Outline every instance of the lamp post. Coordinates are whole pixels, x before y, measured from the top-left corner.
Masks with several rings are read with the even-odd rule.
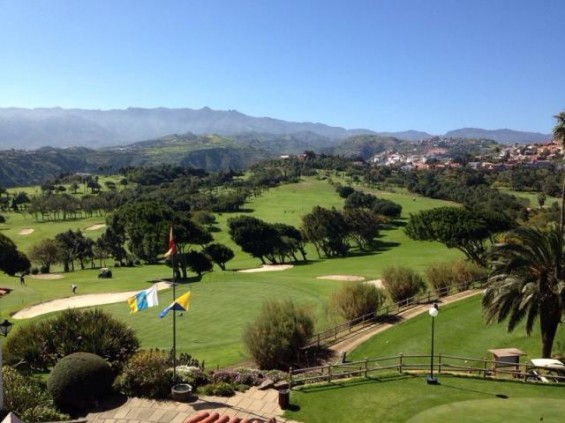
[[[2,361],[2,347],[0,343],[0,410],[3,410],[4,406],[3,388]],[[6,337],[12,328],[13,324],[6,319],[0,324],[0,334],[5,337]]]
[[[431,343],[430,366],[430,374],[427,378],[427,384],[431,384],[434,385],[438,384],[438,380],[434,376],[434,338],[435,322],[435,318],[438,314],[439,310],[437,304],[433,304],[430,308],[428,312],[431,317]]]

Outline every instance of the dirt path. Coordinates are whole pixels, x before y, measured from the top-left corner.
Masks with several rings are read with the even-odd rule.
[[[328,348],[333,352],[335,357],[343,353],[347,353],[363,343],[373,336],[394,326],[394,324],[386,323],[380,325],[369,327],[353,334],[342,341]],[[471,291],[466,291],[442,298],[438,303],[440,307],[444,305],[474,296],[482,292],[482,290],[469,290]],[[404,320],[411,318],[428,311],[431,306],[428,304],[423,304],[407,310],[397,315]]]

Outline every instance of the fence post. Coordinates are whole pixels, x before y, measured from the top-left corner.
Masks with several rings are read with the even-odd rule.
[[[365,368],[365,373],[364,371],[365,377],[366,378],[368,378],[368,360],[369,359],[365,358],[365,364],[364,362]]]
[[[438,353],[438,374],[441,374],[442,368],[442,357],[441,353]]]
[[[483,377],[486,378],[487,374],[487,360],[485,359],[483,359]]]
[[[328,365],[328,382],[331,382],[332,376],[332,366],[330,365]]]
[[[403,355],[401,352],[399,355],[399,361],[398,372],[401,373],[402,373],[403,361]]]
[[[289,390],[292,389],[293,381],[293,368],[291,367],[289,367]]]

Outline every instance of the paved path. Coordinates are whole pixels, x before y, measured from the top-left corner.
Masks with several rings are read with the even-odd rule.
[[[393,323],[385,323],[375,326],[370,326],[358,332],[353,333],[338,343],[332,345],[328,348],[334,352],[334,356],[337,356],[342,353],[346,353],[352,350],[366,341],[376,334],[388,329],[396,324]],[[440,308],[444,305],[464,299],[478,294],[482,292],[482,289],[474,289],[476,290],[471,290],[460,292],[450,296],[442,298],[437,302]],[[429,310],[431,304],[422,304],[406,310],[398,314],[397,316],[403,319],[408,319],[416,316]]]
[[[234,397],[224,397],[199,396],[196,401],[185,403],[170,401],[160,401],[136,398],[131,398],[125,403],[120,406],[104,411],[90,413],[86,417],[87,423],[139,423],[143,422],[162,423],[182,423],[189,417],[203,410],[215,411],[222,415],[232,416],[265,422],[274,417],[277,422],[300,423],[280,417],[284,411],[278,405],[278,391],[274,389],[260,390],[254,387],[243,393],[238,392]]]

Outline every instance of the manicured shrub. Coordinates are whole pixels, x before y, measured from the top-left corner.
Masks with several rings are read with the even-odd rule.
[[[167,353],[160,351],[151,351],[140,351],[133,356],[127,363],[122,372],[118,377],[114,385],[116,389],[128,396],[142,397],[153,399],[163,399],[169,397],[173,386],[172,373],[166,371],[170,367],[170,363]]]
[[[64,357],[55,365],[48,378],[47,387],[52,396],[55,403],[61,410],[73,413],[87,408],[110,393],[114,377],[112,370],[108,362],[97,355],[85,352],[77,352]]]
[[[2,369],[3,382],[4,404],[5,409],[12,411],[19,416],[22,421],[31,422],[62,421],[69,419],[68,415],[61,413],[52,406],[52,400],[44,385],[38,380],[21,374],[13,368],[5,365]]]
[[[306,345],[313,332],[314,324],[310,311],[305,307],[298,307],[291,300],[285,301],[271,301],[264,304],[261,311],[256,320],[247,326],[243,337],[244,343],[258,366],[262,369],[287,369],[294,361],[299,350]]]
[[[404,267],[398,266],[396,267],[388,267],[383,270],[383,283],[391,300],[396,303],[410,303],[413,298],[425,290],[426,285],[422,277],[412,269]]]
[[[371,284],[360,282],[348,282],[333,294],[330,301],[330,307],[346,321],[352,320],[364,315],[375,312],[383,302],[383,294],[378,288]]]

